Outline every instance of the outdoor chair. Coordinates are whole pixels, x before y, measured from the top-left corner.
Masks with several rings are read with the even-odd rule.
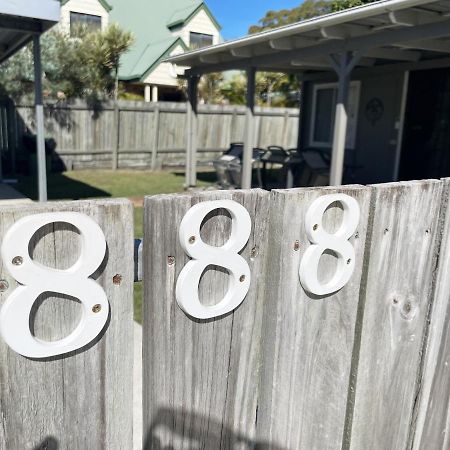
[[[213,165],[216,171],[217,177],[217,184],[224,189],[232,189],[241,187],[242,169],[242,161],[244,149],[244,143],[231,143],[230,148],[219,158],[213,161]],[[256,169],[258,182],[258,186],[262,188],[262,181],[260,165],[261,158],[265,151],[254,147],[252,161]]]

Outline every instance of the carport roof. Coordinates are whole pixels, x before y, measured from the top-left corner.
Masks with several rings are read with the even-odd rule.
[[[314,72],[332,69],[334,63],[330,59],[330,55],[351,51],[359,53],[362,57],[356,65],[369,67],[397,62],[411,62],[450,57],[450,0],[383,0],[359,7],[318,17],[190,52],[169,58],[165,61],[192,68],[186,72],[192,75],[217,71],[253,67],[259,70],[287,72]]]
[[[2,62],[29,42],[35,34],[41,34],[58,22],[60,17],[60,5],[59,1],[53,0],[7,0],[0,2],[0,62]]]

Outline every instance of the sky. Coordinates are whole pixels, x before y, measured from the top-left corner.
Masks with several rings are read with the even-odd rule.
[[[248,33],[248,28],[252,25],[257,24],[258,20],[262,18],[268,10],[277,10],[291,8],[297,6],[303,2],[300,0],[205,0],[208,6],[222,27],[222,36],[227,40],[240,37]]]

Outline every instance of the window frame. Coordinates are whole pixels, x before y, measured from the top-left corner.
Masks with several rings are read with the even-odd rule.
[[[82,16],[95,18],[99,20],[99,26],[98,30],[102,30],[103,28],[103,17],[95,14],[90,14],[82,12],[76,11],[69,11],[69,23],[70,35],[73,36],[73,26],[78,25],[78,24],[76,24],[72,25],[72,15]],[[80,22],[79,25],[84,25]]]
[[[191,31],[190,29],[189,34],[189,45],[190,49],[198,49],[206,47],[212,45],[214,45],[214,35],[212,34],[196,32],[197,31]],[[192,47],[192,35],[202,36],[206,36],[210,38],[211,38],[211,44],[206,45],[202,47]]]
[[[333,102],[333,106],[336,107],[338,86],[337,82],[332,83],[317,83],[313,85],[312,108],[312,113],[310,121],[309,146],[317,148],[331,148],[333,144],[333,140],[335,117],[335,112],[332,111],[332,122],[330,126],[331,130],[331,141],[327,142],[315,141],[314,134],[316,123],[317,101],[318,91],[324,89],[334,89]],[[349,145],[346,144],[346,148],[354,150],[356,146],[357,125],[358,123],[361,83],[359,80],[354,80],[349,83],[349,88],[356,88],[355,121],[355,129]]]

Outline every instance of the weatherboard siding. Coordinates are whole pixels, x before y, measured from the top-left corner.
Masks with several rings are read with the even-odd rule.
[[[156,66],[150,73],[144,81],[144,83],[159,85],[169,86],[173,86],[175,87],[179,85],[178,79],[175,76],[175,69],[178,74],[179,70],[174,68],[171,63],[161,63]],[[183,48],[179,45],[177,45],[170,54],[170,56],[176,55],[184,52]]]
[[[213,36],[213,44],[218,44],[220,40],[220,34],[218,29],[214,23],[208,15],[202,8],[181,28],[176,30],[173,34],[174,36],[178,36],[182,38],[187,46],[190,47],[190,32],[200,33],[204,34],[208,34]]]
[[[108,25],[109,21],[109,14],[101,4],[98,0],[71,0],[64,4],[61,8],[61,18],[59,26],[64,30],[68,32],[70,31],[70,13],[73,12],[92,15],[99,16],[102,18],[102,27],[103,29]]]

